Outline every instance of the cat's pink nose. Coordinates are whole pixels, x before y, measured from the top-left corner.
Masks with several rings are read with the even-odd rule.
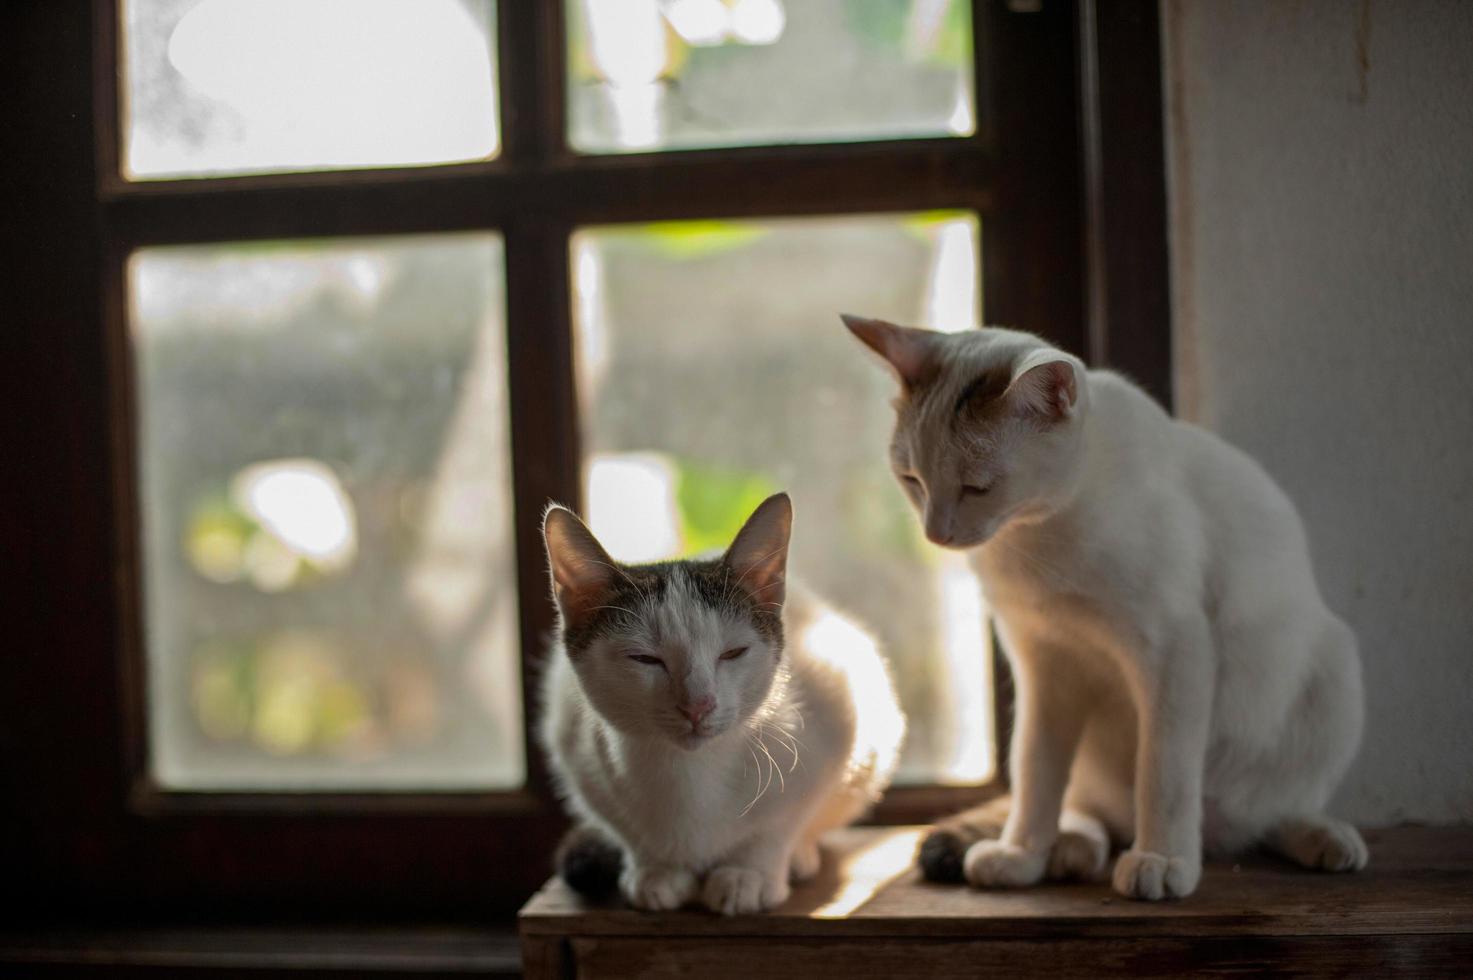
[[[698,726],[714,709],[716,705],[715,697],[706,694],[688,704],[680,705],[679,710],[690,721],[693,727]]]

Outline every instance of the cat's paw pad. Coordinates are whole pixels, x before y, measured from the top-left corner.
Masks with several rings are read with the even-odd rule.
[[[1368,849],[1358,831],[1351,825],[1338,821],[1328,821],[1323,825],[1309,831],[1303,844],[1306,855],[1309,859],[1306,863],[1307,867],[1333,872],[1360,871],[1367,865],[1369,856]]]
[[[786,882],[778,881],[752,868],[729,865],[715,868],[707,876],[703,891],[703,902],[710,910],[725,915],[734,915],[766,911],[784,902],[791,892]]]
[[[1089,835],[1068,831],[1061,831],[1050,852],[1046,874],[1050,880],[1072,880],[1097,881],[1102,879],[1109,859],[1109,845],[1105,840]]]
[[[1164,855],[1132,848],[1119,856],[1113,873],[1113,889],[1126,898],[1154,901],[1170,898],[1180,898],[1189,895],[1196,889],[1201,873],[1200,858]]]
[[[963,866],[968,844],[954,831],[943,828],[936,828],[931,831],[923,841],[917,853],[917,862],[927,880],[940,883],[959,884],[965,880]]]
[[[649,911],[666,911],[680,908],[694,897],[697,889],[697,880],[692,872],[684,868],[668,866],[656,866],[643,868],[626,869],[620,877],[620,888],[626,899],[633,907]]]
[[[821,854],[817,842],[808,842],[797,845],[790,859],[789,870],[789,880],[794,883],[800,883],[808,881],[815,877],[820,869],[821,863]]]
[[[1021,887],[1038,883],[1043,878],[1048,855],[1023,849],[1017,846],[993,840],[984,840],[973,844],[966,852],[963,864],[963,871],[967,882],[975,887],[988,888]]]

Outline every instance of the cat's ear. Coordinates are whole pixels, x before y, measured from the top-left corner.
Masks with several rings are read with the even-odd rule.
[[[606,605],[610,594],[622,573],[583,522],[569,510],[553,504],[544,517],[543,533],[550,567],[554,597],[562,613],[565,626],[578,626],[585,622],[599,606]]]
[[[787,493],[779,493],[770,497],[757,507],[737,535],[723,559],[730,572],[732,585],[743,590],[759,603],[781,605],[785,598],[785,570],[792,523],[792,505]]]
[[[931,379],[938,370],[935,342],[936,333],[928,330],[901,326],[882,320],[861,317],[849,314],[841,314],[841,319],[854,336],[876,353],[887,363],[903,386],[908,389],[918,387]]]
[[[1079,406],[1080,388],[1083,378],[1083,366],[1064,352],[1051,349],[1041,349],[1030,353],[1014,365],[1012,378],[1006,396],[1016,411],[1051,424],[1064,421],[1075,415]]]

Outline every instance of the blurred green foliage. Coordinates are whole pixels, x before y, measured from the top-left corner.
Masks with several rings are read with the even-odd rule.
[[[764,224],[756,222],[709,220],[686,220],[645,223],[634,228],[635,240],[665,257],[680,260],[705,257],[739,249],[766,235]]]
[[[686,460],[677,460],[678,474],[677,501],[680,513],[682,538],[688,554],[725,549],[757,506],[779,489],[774,483],[761,474],[699,464]]]

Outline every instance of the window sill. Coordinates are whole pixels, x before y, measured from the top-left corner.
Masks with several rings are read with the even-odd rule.
[[[387,927],[272,929],[263,928],[99,929],[44,930],[21,935],[0,933],[0,975],[32,977],[90,975],[94,972],[148,977],[289,976],[480,977],[514,977],[520,975],[516,938],[505,925],[485,928]]]
[[[1105,885],[1060,885],[1019,892],[989,893],[922,882],[911,865],[919,828],[865,828],[836,835],[819,879],[795,891],[787,905],[772,914],[725,919],[703,913],[647,914],[627,909],[587,907],[558,881],[549,882],[526,906],[519,917],[527,977],[664,975],[794,977],[828,975],[1048,975],[1056,977],[1120,972],[1141,975],[1278,970],[1308,974],[1457,972],[1473,959],[1473,828],[1407,828],[1368,833],[1372,865],[1360,875],[1329,875],[1304,872],[1262,857],[1207,869],[1197,894],[1185,901],[1149,905],[1120,899]]]

